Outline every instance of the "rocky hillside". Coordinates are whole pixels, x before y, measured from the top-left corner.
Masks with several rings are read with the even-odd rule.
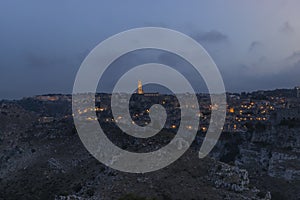
[[[32,200],[39,199],[134,199],[260,199],[271,199],[271,194],[265,189],[261,189],[252,183],[246,170],[220,162],[210,158],[199,160],[197,150],[191,149],[173,164],[159,171],[143,174],[130,174],[113,170],[101,164],[90,155],[83,146],[76,133],[71,116],[66,115],[54,116],[48,113],[40,113],[39,111],[15,102],[2,102],[0,116],[0,132],[1,136],[0,151],[0,199],[28,199]]]
[[[223,133],[223,134],[214,150],[210,155],[218,160],[219,160],[241,168],[247,169],[249,173],[249,177],[251,181],[261,188],[272,192],[272,199],[300,199],[300,128],[277,125],[270,130],[249,132],[245,133],[240,133],[233,135],[229,133]]]

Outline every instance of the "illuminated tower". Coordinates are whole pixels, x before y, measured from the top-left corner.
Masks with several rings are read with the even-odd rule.
[[[138,92],[136,93],[140,94],[144,94],[142,86],[142,83],[139,79],[138,81]]]

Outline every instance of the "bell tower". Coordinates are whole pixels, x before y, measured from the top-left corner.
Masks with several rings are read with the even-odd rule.
[[[138,89],[137,93],[140,94],[144,94],[142,86],[142,84],[141,80],[138,80]]]

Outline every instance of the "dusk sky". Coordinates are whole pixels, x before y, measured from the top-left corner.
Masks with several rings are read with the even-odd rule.
[[[292,88],[300,83],[300,1],[294,0],[275,0],[263,1],[259,0],[243,1],[236,0],[220,1],[215,0],[209,1],[178,1],[174,0],[156,1],[143,1],[139,0],[121,1],[112,0],[106,1],[86,0],[53,0],[49,1],[31,0],[0,0],[0,99],[9,99],[40,94],[57,93],[71,93],[76,73],[85,57],[95,46],[108,37],[125,30],[138,27],[155,26],[173,29],[187,34],[204,46],[216,63],[223,77],[226,90],[236,92],[280,88]]]

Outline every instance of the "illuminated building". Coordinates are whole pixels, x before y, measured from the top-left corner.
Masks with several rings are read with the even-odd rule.
[[[136,93],[140,94],[144,94],[142,86],[142,83],[139,79],[138,81],[138,92]]]
[[[46,96],[40,95],[42,96],[36,96],[36,100],[37,99],[41,101],[55,101],[59,100],[59,97],[57,96]]]
[[[143,90],[142,84],[141,80],[138,80],[138,85],[137,94],[146,96],[147,97],[158,97],[159,95],[159,93],[158,92],[152,93],[145,93]]]
[[[234,130],[238,129],[237,128],[237,125],[235,123],[234,125]]]

